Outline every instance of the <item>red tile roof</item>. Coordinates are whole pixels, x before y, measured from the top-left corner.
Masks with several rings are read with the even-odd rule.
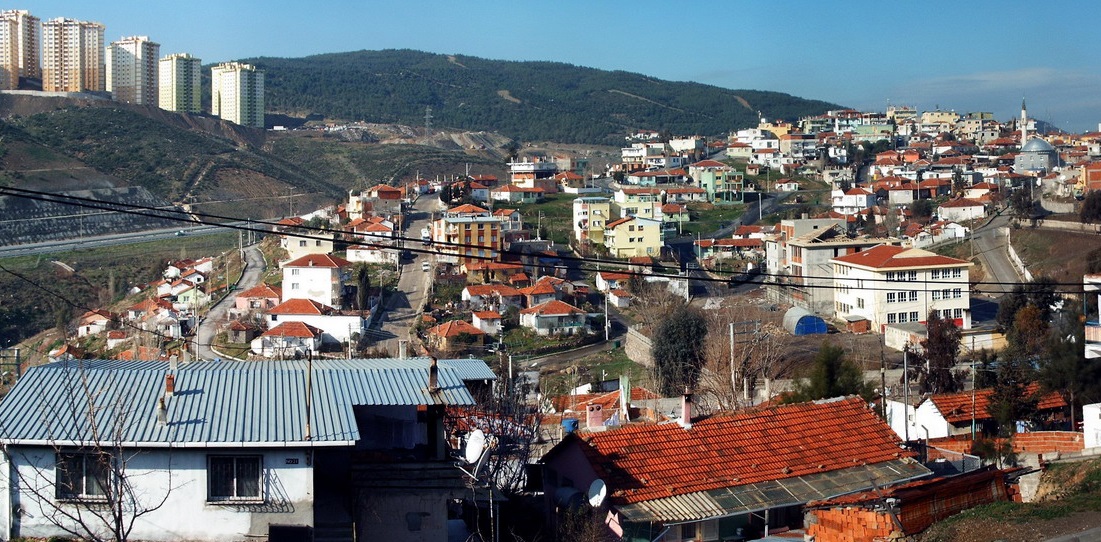
[[[713,160],[703,160],[690,165],[690,167],[701,168],[724,168],[729,169],[729,166],[721,162]]]
[[[965,266],[970,264],[965,261],[945,256],[938,255],[924,250],[891,245],[879,245],[863,251],[848,255],[834,258],[833,261],[875,269],[947,266]]]
[[[511,286],[498,284],[485,284],[481,285],[468,285],[464,288],[470,296],[483,296],[496,294],[502,297],[512,297],[522,295],[521,291]]]
[[[428,330],[428,333],[437,336],[447,338],[454,337],[464,333],[471,335],[485,335],[485,332],[469,323],[461,320],[456,320],[447,322]]]
[[[628,426],[584,437],[588,444],[582,448],[610,488],[613,504],[628,504],[677,495],[845,469],[864,464],[885,462],[913,454],[900,449],[900,439],[859,397],[767,407],[726,415],[720,415],[694,423],[689,430],[674,424]]]
[[[268,314],[293,314],[297,315],[310,314],[319,315],[328,314],[334,311],[334,308],[320,303],[316,301],[307,299],[296,298],[294,299],[289,299],[269,310]]]
[[[928,397],[947,422],[955,424],[965,422],[970,423],[972,416],[972,393],[968,391],[948,394],[938,394]],[[980,421],[992,418],[988,410],[993,392],[992,388],[975,390],[974,398],[975,410],[975,418]],[[1059,393],[1051,392],[1046,395],[1042,395],[1038,404],[1038,409],[1044,410],[1064,408],[1068,405]],[[1040,384],[1032,383],[1026,389],[1026,395],[1035,396],[1041,392]]]
[[[338,268],[350,266],[351,262],[339,257],[333,256],[326,254],[310,254],[291,261],[283,265],[284,268],[289,267],[317,267]]]
[[[321,334],[322,330],[301,322],[283,322],[263,333],[262,336],[296,337],[299,338],[314,338]]]
[[[464,214],[481,213],[488,213],[488,210],[471,204],[465,204],[449,209],[445,212],[450,213],[460,213]]]
[[[541,316],[559,316],[575,314],[584,314],[584,311],[565,302],[557,300],[552,300],[520,311],[521,314],[535,314]]]
[[[942,204],[941,207],[948,208],[980,207],[982,207],[983,203],[976,200],[965,198],[959,198]]]
[[[281,288],[262,283],[246,290],[234,297],[241,298],[272,298],[281,299]]]
[[[501,319],[502,317],[500,313],[496,311],[489,310],[485,311],[476,311],[472,314],[482,320],[495,319]]]

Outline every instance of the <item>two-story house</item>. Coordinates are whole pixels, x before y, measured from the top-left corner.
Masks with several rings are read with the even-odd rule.
[[[739,202],[743,201],[744,179],[742,174],[726,164],[713,160],[704,160],[690,165],[688,169],[689,175],[696,185],[706,192],[708,201],[717,202]]]
[[[604,229],[607,223],[618,217],[612,217],[612,200],[604,197],[581,197],[573,200],[573,206],[572,221],[575,239],[580,242],[590,241],[595,244],[603,245],[604,237]]]
[[[282,293],[285,299],[309,299],[338,309],[342,307],[345,290],[344,283],[350,279],[351,262],[339,257],[323,254],[311,254],[282,264]]]

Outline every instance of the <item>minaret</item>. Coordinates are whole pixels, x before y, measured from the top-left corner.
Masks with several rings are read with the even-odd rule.
[[[1021,134],[1021,146],[1023,147],[1027,140],[1027,111],[1025,101],[1022,97],[1021,118],[1020,122],[1021,124],[1020,128]]]

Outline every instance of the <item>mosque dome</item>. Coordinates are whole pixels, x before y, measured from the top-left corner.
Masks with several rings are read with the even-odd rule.
[[[1021,149],[1021,152],[1055,152],[1055,148],[1050,144],[1042,139],[1038,138],[1032,138],[1027,141]]]

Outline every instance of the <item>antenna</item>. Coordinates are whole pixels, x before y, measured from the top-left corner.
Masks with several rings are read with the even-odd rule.
[[[480,469],[485,462],[489,455],[489,449],[495,445],[495,440],[491,437],[487,437],[484,432],[479,429],[475,429],[468,435],[464,452],[464,459],[468,466],[472,466],[470,471],[459,467],[462,471],[476,481]]]
[[[598,478],[591,483],[587,492],[587,500],[590,505],[595,508],[599,507],[605,500],[607,493],[607,487],[604,481]]]

